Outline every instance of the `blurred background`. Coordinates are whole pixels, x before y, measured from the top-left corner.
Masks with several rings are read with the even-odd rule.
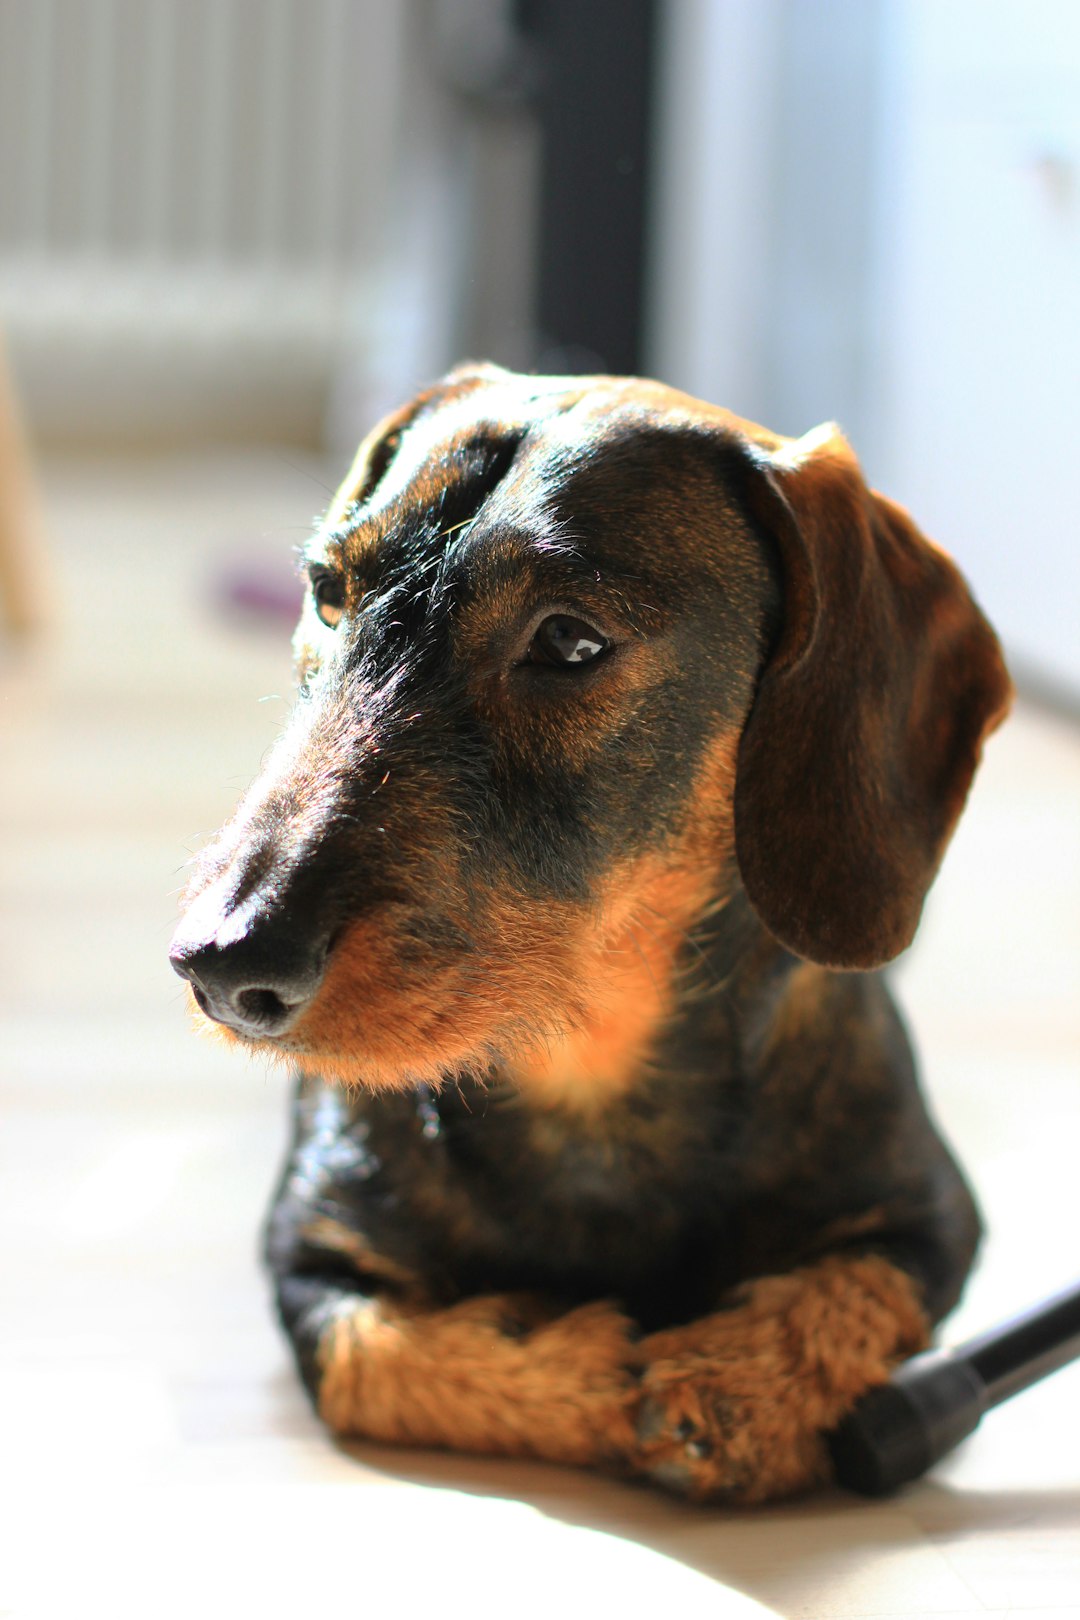
[[[0,1220],[1,1224],[0,1426],[20,1499],[30,1478],[148,1481],[357,1479],[316,1430],[274,1332],[253,1254],[284,1131],[286,1082],[190,1036],[183,996],[164,959],[187,855],[226,817],[288,712],[295,552],[372,421],[460,357],[485,357],[524,369],[645,371],[792,435],[837,418],[869,474],[957,558],[1004,639],[1022,700],[989,755],[912,951],[897,972],[941,1119],[971,1170],[990,1221],[987,1257],[953,1330],[983,1326],[1076,1273],[1076,1097],[1080,1065],[1080,7],[1073,0],[0,0]],[[945,1477],[960,1484],[1058,1479],[1073,1513],[1069,1533],[1023,1553],[1072,1602],[1079,1587],[1080,1478],[1057,1442],[1062,1408],[1033,1394]],[[744,1569],[742,1532],[668,1518],[678,1555],[783,1607],[790,1566],[768,1546]],[[876,1612],[967,1612],[981,1543],[968,1524],[964,1590],[931,1584]],[[920,1494],[897,1544],[964,1529]],[[853,1614],[842,1558],[818,1560],[839,1584],[797,1612]],[[997,1524],[994,1602],[1009,1549],[1001,1524],[1047,1525],[1010,1498]],[[594,1499],[579,1482],[548,1489],[587,1519]],[[473,1490],[505,1495],[507,1476],[472,1465]],[[368,1458],[367,1482],[403,1463]],[[638,1507],[635,1537],[656,1528]]]
[[[423,0],[0,0],[0,314],[31,430],[43,446],[124,448],[246,440],[326,449],[341,462],[373,419],[458,358],[475,355],[530,369],[645,371],[794,435],[832,416],[856,443],[873,480],[901,497],[967,566],[1021,669],[1080,699],[1080,550],[1074,540],[1080,414],[1080,11],[1069,0]]]

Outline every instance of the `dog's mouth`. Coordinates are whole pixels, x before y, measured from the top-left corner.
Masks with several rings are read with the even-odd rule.
[[[653,904],[631,905],[618,915],[578,903],[548,902],[490,910],[480,930],[455,926],[449,918],[422,917],[416,908],[392,908],[344,927],[326,956],[317,986],[306,981],[307,999],[290,1005],[281,991],[284,979],[235,989],[225,1009],[193,976],[192,1001],[218,1034],[280,1061],[299,1063],[347,1086],[378,1090],[451,1083],[465,1074],[497,1075],[552,1102],[595,1103],[624,1089],[641,1073],[656,1035],[672,1013],[687,922],[684,895],[679,915],[668,923]],[[666,910],[672,897],[649,893]]]
[[[388,891],[373,905],[369,884],[364,915],[343,921],[339,915],[321,932],[303,917],[297,897],[273,904],[255,892],[234,911],[208,890],[193,897],[170,952],[174,968],[186,981],[201,1030],[279,1061],[297,1063],[345,1085],[380,1090],[450,1082],[464,1074],[503,1073],[512,1084],[551,1099],[612,1096],[639,1076],[679,997],[686,960],[696,955],[687,933],[716,901],[711,877],[691,849],[667,850],[635,858],[614,870],[589,899],[528,898],[492,882],[465,886],[432,879],[432,895]]]

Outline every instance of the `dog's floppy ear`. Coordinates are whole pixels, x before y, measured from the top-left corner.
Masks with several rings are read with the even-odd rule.
[[[735,794],[736,848],[740,872],[751,903],[774,937],[798,955],[834,968],[867,969],[882,965],[910,943],[928,890],[965,799],[985,738],[1007,713],[1012,690],[996,638],[951,561],[927,541],[902,509],[867,488],[852,450],[835,429],[826,428],[795,442],[757,441],[747,493],[753,515],[777,548],[785,614],[741,740]]]

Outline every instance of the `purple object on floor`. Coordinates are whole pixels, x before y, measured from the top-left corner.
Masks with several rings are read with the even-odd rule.
[[[264,562],[231,564],[221,571],[212,585],[214,598],[220,606],[291,627],[299,613],[303,597],[303,585],[290,567],[277,568]]]

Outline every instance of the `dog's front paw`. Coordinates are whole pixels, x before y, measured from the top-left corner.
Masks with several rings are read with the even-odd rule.
[[[640,1471],[665,1488],[690,1499],[749,1503],[804,1490],[827,1479],[827,1453],[819,1431],[799,1420],[780,1390],[763,1387],[756,1395],[732,1389],[728,1380],[699,1367],[662,1363],[645,1373],[637,1424],[637,1464]]]
[[[691,1499],[757,1502],[805,1491],[830,1477],[825,1437],[869,1387],[884,1380],[895,1361],[924,1347],[927,1327],[910,1279],[882,1257],[830,1258],[786,1276],[762,1278],[742,1290],[729,1309],[644,1339],[638,1348],[643,1359],[636,1417],[636,1470]]]
[[[631,1405],[636,1388],[637,1351],[631,1339],[632,1324],[615,1308],[602,1300],[567,1311],[535,1294],[471,1296],[444,1308],[427,1308],[381,1296],[355,1303],[328,1318],[318,1349],[320,1376],[317,1399],[322,1418],[338,1434],[492,1454],[531,1456],[558,1462],[601,1466],[623,1474],[631,1469],[635,1441]]]

